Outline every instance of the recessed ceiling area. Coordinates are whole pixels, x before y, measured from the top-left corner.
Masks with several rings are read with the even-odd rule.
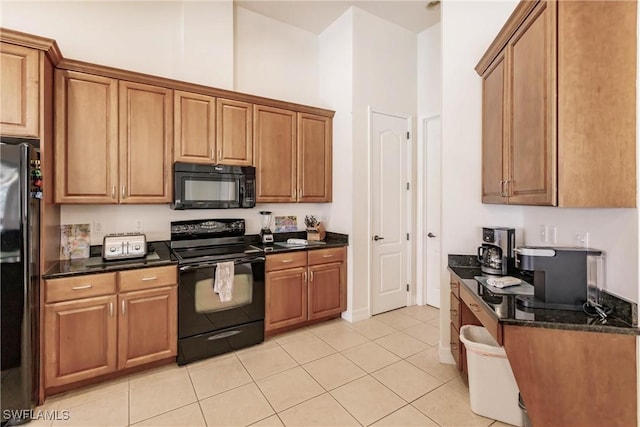
[[[257,0],[234,0],[236,5],[274,19],[303,29],[318,35],[347,10],[350,6],[355,6],[415,33],[423,31],[440,21],[440,6],[437,5],[427,8],[428,0],[392,0],[378,1],[362,0],[358,1],[338,0],[299,0],[295,1]]]

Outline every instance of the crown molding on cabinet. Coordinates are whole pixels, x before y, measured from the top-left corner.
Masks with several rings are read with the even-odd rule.
[[[62,54],[55,40],[18,31],[0,27],[0,41],[45,51],[45,52],[55,67],[63,58]]]

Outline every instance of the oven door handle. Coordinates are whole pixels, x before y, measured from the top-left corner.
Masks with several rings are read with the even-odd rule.
[[[221,261],[216,262],[212,261],[213,262],[208,262],[191,265],[187,265],[179,267],[179,271],[190,271],[202,268],[211,268],[216,267],[219,262],[225,262]],[[234,259],[234,265],[249,263],[260,262],[265,262],[265,257],[253,257],[247,258]]]

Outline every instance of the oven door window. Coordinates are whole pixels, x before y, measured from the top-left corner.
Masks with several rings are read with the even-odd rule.
[[[212,180],[192,178],[185,178],[183,182],[184,190],[183,198],[185,202],[211,201],[218,202],[222,202],[239,203],[239,184],[238,180],[233,178],[216,180]]]
[[[251,304],[253,300],[253,291],[254,285],[253,280],[253,274],[251,268],[246,265],[237,265],[235,268],[231,295],[232,295],[231,301],[222,302],[219,294],[214,292],[214,277],[204,278],[197,281],[195,285],[195,296],[194,300],[195,306],[195,312],[203,314],[226,310]]]

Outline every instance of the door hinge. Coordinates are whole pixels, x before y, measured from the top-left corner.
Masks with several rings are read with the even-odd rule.
[[[410,285],[408,284],[406,284],[406,289],[408,293],[410,289]]]
[[[409,190],[410,190],[410,184],[408,181],[406,184],[406,189]]]
[[[406,134],[406,139],[409,140],[410,138],[410,133],[408,130]]]
[[[410,240],[410,235],[408,232],[406,235],[406,240]]]

